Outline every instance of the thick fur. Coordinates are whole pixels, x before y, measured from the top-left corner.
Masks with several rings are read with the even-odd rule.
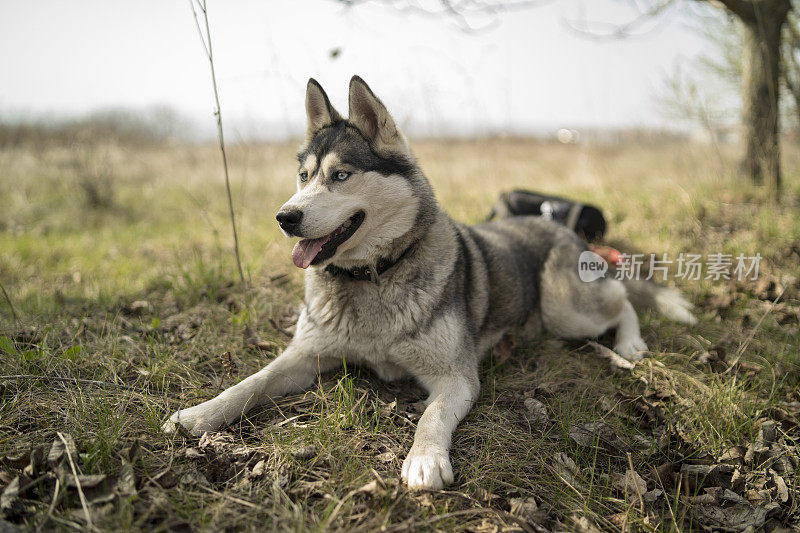
[[[164,428],[172,432],[179,423],[196,436],[234,422],[244,413],[276,396],[309,388],[319,373],[339,366],[344,355],[348,362],[367,365],[386,381],[410,375],[429,392],[426,409],[419,422],[413,445],[404,462],[401,476],[410,487],[439,489],[454,479],[448,455],[452,433],[479,393],[479,364],[485,353],[507,333],[529,339],[544,329],[563,338],[592,338],[616,327],[616,351],[630,359],[638,359],[647,348],[641,337],[638,320],[623,283],[609,278],[583,283],[578,276],[578,257],[588,246],[565,227],[534,217],[515,217],[469,227],[452,220],[437,204],[430,186],[408,148],[407,142],[382,103],[359,77],[353,77],[350,88],[350,117],[342,120],[317,82],[310,80],[307,91],[308,136],[299,153],[298,192],[281,208],[303,212],[302,223],[292,231],[295,236],[314,239],[329,234],[359,210],[365,213],[364,222],[330,259],[306,270],[305,307],[300,316],[294,338],[282,354],[262,370],[203,404],[174,413]],[[687,303],[677,294],[650,284],[630,283],[637,300],[684,322],[694,321]],[[331,273],[324,268],[329,264],[345,269],[377,263],[381,259],[401,260],[380,276],[378,284]],[[344,181],[333,179],[342,172],[350,173]]]

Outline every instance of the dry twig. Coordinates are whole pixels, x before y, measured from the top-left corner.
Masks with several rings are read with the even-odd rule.
[[[226,189],[234,242],[234,251],[246,305],[248,290],[240,257],[239,242],[231,191],[228,165],[225,147],[221,107],[219,99],[213,56],[213,51],[208,17],[207,12],[206,0],[202,0],[202,4],[199,0],[189,0],[197,29],[199,34],[210,66],[211,78],[215,102],[215,109],[214,114],[216,118],[220,151],[222,156]],[[194,2],[203,15],[205,30],[205,34],[202,32]]]
[[[0,284],[0,290],[2,293],[10,308],[15,321],[19,321],[19,317],[11,299],[5,289],[1,282]]]
[[[57,432],[57,435],[64,445],[66,455],[72,471],[82,507],[84,512],[87,524],[87,529],[94,530],[94,528],[88,504],[79,479],[78,473],[76,468],[66,439],[61,432]]]

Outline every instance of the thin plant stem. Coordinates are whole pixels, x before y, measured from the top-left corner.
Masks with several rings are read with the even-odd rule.
[[[80,501],[85,515],[85,519],[87,523],[87,528],[92,531],[95,530],[92,519],[87,500],[84,493],[80,482],[78,473],[69,449],[69,446],[66,439],[61,432],[57,433],[58,438],[62,441],[73,476],[79,496]]]
[[[0,289],[11,310],[13,317],[15,321],[19,322],[19,317],[11,299],[5,289],[1,282],[0,284]]]
[[[218,91],[213,58],[213,51],[208,17],[207,12],[206,0],[202,0],[202,5],[198,0],[197,5],[203,16],[205,28],[205,35],[203,34],[193,0],[189,0],[196,26],[209,62],[215,103],[215,114],[217,125],[219,146],[222,157],[229,212],[232,228],[234,243],[234,251],[239,275],[242,283],[245,305],[247,307],[248,288],[240,257],[239,242],[231,191],[228,165],[224,139],[222,114]]]

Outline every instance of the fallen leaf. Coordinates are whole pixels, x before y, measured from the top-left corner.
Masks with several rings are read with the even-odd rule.
[[[131,463],[131,464],[135,464],[139,456],[141,450],[141,446],[139,440],[135,439],[131,444],[131,445],[124,448],[120,451],[121,456]]]
[[[218,432],[205,432],[201,437],[198,443],[198,447],[201,449],[209,448],[209,447],[218,453],[224,453],[227,447],[234,443],[234,437],[229,434]]]
[[[724,489],[722,496],[722,500],[726,502],[737,503],[747,503],[745,499],[738,494],[728,489]]]
[[[629,531],[630,528],[627,525],[630,518],[629,513],[625,512],[617,513],[608,516],[607,519],[615,525],[622,531]]]
[[[30,462],[30,452],[23,452],[18,454],[8,455],[4,456],[0,462],[5,465],[12,468],[18,469],[22,469],[26,467]]]
[[[75,488],[79,485],[83,488],[88,489],[96,487],[107,479],[106,474],[100,474],[96,475],[78,475],[77,477],[70,475],[66,476],[64,485],[68,488]]]
[[[262,459],[258,461],[252,469],[250,473],[250,477],[262,477],[266,472],[266,461]]]
[[[367,483],[356,490],[357,493],[366,494],[373,497],[378,497],[383,495],[386,491],[386,487],[377,480],[374,480]]]
[[[119,480],[117,486],[117,492],[122,496],[133,496],[137,494],[136,484],[136,480],[132,464],[128,460],[123,458],[119,476]]]
[[[545,428],[551,424],[546,406],[540,401],[534,398],[526,398],[524,401],[524,405],[526,409],[526,417],[533,427],[538,428]]]
[[[570,517],[570,521],[574,527],[569,530],[576,530],[582,533],[601,533],[599,529],[585,516],[580,516],[572,515]]]
[[[475,491],[475,498],[483,503],[490,504],[494,501],[501,499],[497,494],[493,493],[482,487],[478,487]]]
[[[160,487],[167,489],[171,488],[177,485],[178,481],[172,469],[168,468],[152,477],[152,481],[156,482]]]
[[[745,495],[748,501],[752,504],[758,505],[769,500],[769,491],[760,491],[752,489],[747,490]]]
[[[20,479],[17,475],[5,488],[0,496],[0,513],[7,515],[18,502],[20,483]]]
[[[397,458],[396,454],[394,452],[388,451],[389,452],[382,453],[376,456],[375,458],[379,461],[385,463],[389,463],[393,461]]]
[[[77,448],[71,435],[67,433],[62,433],[63,441],[57,437],[53,442],[47,457],[47,461],[51,468],[54,468],[60,465],[62,461],[66,459],[67,453],[74,458],[78,456]]]
[[[570,477],[574,477],[578,475],[580,471],[577,465],[571,457],[566,454],[562,452],[557,452],[554,457],[555,463],[562,467],[564,471],[568,473]]]
[[[28,477],[37,477],[43,470],[45,466],[47,456],[46,449],[46,445],[40,445],[31,450],[29,458],[29,464],[22,470]]]
[[[746,479],[738,467],[733,470],[730,480],[730,488],[736,492],[741,493],[745,487]]]
[[[670,462],[664,463],[656,467],[651,470],[651,478],[655,480],[657,484],[664,488],[668,488],[672,486],[674,482],[673,476],[675,472],[675,464]]]
[[[536,523],[539,513],[539,507],[533,497],[529,497],[525,498],[510,498],[510,513],[524,519],[528,522]]]
[[[574,425],[570,426],[569,433],[570,438],[577,444],[584,447],[592,447],[599,443],[602,438],[600,433],[605,427],[604,423],[600,422],[589,422],[582,425]]]
[[[558,389],[557,384],[552,382],[546,382],[536,381],[532,389],[526,391],[524,395],[527,397],[550,397],[555,396]]]
[[[619,491],[625,494],[629,503],[637,503],[642,496],[647,492],[647,484],[641,476],[634,470],[628,469],[624,474],[612,473],[612,485]]]
[[[742,446],[733,446],[725,450],[726,451],[717,459],[721,462],[742,465],[744,464],[744,457],[746,453],[747,449]]]
[[[652,504],[656,502],[664,493],[664,491],[660,489],[654,489],[643,494],[643,499],[645,503]]]
[[[316,446],[312,444],[313,445],[307,445],[294,448],[290,450],[290,454],[296,459],[300,459],[301,460],[313,458],[317,455],[318,451]]]
[[[557,452],[553,458],[553,463],[551,467],[555,474],[565,482],[578,490],[583,490],[583,486],[579,481],[580,471],[573,459],[563,452]]]
[[[763,445],[767,445],[775,442],[777,435],[777,424],[773,421],[769,420],[761,423],[759,433],[757,440]]]
[[[777,435],[777,429],[775,421],[765,421],[761,423],[757,437],[750,445],[746,451],[744,459],[745,463],[756,468],[766,468],[772,465],[771,459],[772,455],[770,452],[770,445],[775,442]]]
[[[684,480],[690,490],[695,490],[705,484],[707,485],[712,483],[711,479],[707,480],[712,469],[712,465],[700,464],[686,464],[686,463],[681,466],[680,472]]]
[[[196,448],[191,447],[184,449],[184,454],[186,458],[191,459],[195,459],[203,456],[204,454],[199,450]]]
[[[204,486],[209,484],[207,479],[202,473],[195,471],[189,471],[181,476],[179,483],[182,485],[198,486],[199,485]]]
[[[718,500],[716,496],[712,493],[706,493],[697,495],[690,499],[690,505],[711,504],[718,504]]]
[[[92,519],[95,520],[99,517],[105,517],[109,515],[114,511],[114,507],[113,503],[104,503],[106,504],[94,506],[90,511]],[[83,508],[75,508],[68,511],[73,518],[83,521],[87,521],[86,513]]]
[[[772,480],[776,487],[778,499],[784,503],[788,502],[789,495],[788,490],[786,483],[783,478],[774,471],[770,470],[772,474]]]
[[[380,413],[382,417],[387,418],[392,416],[396,410],[397,406],[397,401],[396,399],[389,403],[385,404],[381,406]]]
[[[741,503],[726,507],[721,507],[717,505],[696,505],[691,507],[691,511],[699,521],[709,528],[723,528],[729,531],[742,532],[746,530],[755,531],[762,527],[771,513],[779,508],[777,502],[755,507],[748,503]]]
[[[619,438],[614,430],[603,421],[591,421],[581,425],[574,425],[570,426],[569,435],[572,440],[577,444],[584,447],[589,447],[600,446],[609,453],[621,455],[625,453],[633,450],[629,444]]]

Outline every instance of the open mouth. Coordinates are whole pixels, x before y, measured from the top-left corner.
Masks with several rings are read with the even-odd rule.
[[[356,231],[362,223],[365,217],[364,211],[359,211],[348,219],[334,231],[324,237],[313,239],[303,239],[296,244],[292,252],[292,258],[294,263],[297,267],[305,269],[310,265],[316,265],[334,256],[338,247],[350,238]]]

